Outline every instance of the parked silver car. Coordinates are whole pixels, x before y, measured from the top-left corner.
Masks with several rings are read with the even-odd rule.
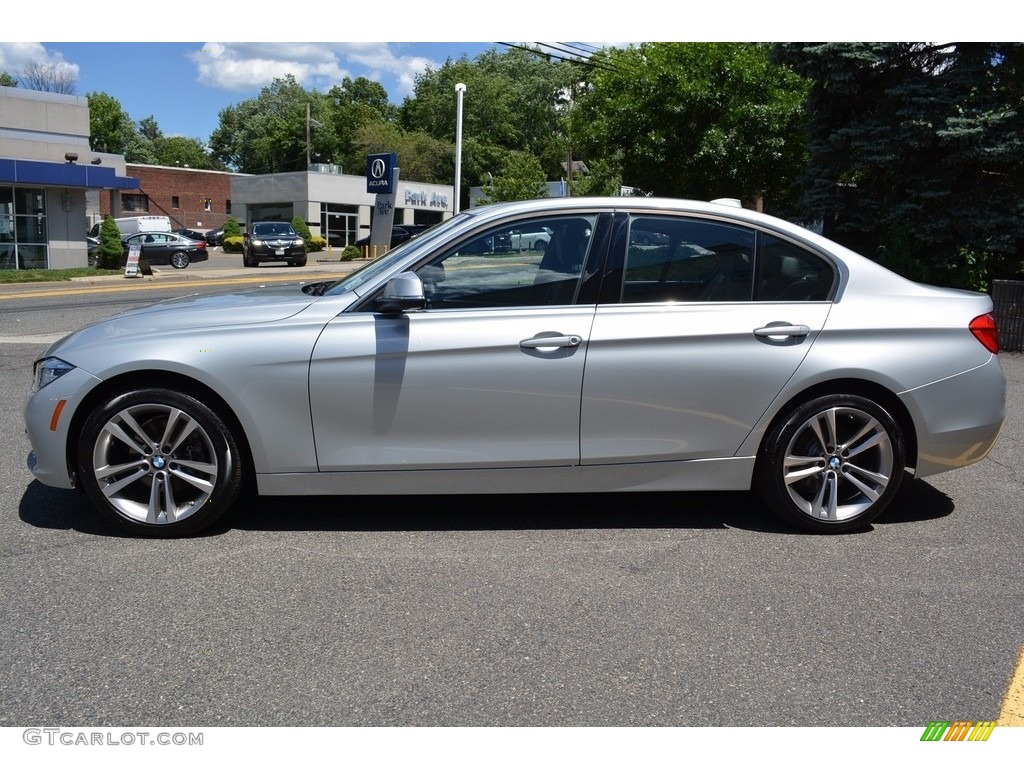
[[[921,477],[978,462],[990,451],[1004,418],[1005,387],[989,296],[913,283],[793,223],[723,204],[643,198],[568,198],[485,206],[465,211],[342,279],[216,296],[191,296],[126,312],[78,331],[51,346],[35,363],[35,382],[26,409],[31,471],[46,485],[81,489],[105,516],[137,535],[169,536],[197,532],[224,515],[247,486],[265,494],[413,494],[731,490],[754,489],[769,508],[793,525],[822,533],[864,528],[891,503],[907,470]],[[482,245],[523,230],[552,233],[542,252],[497,252]]]

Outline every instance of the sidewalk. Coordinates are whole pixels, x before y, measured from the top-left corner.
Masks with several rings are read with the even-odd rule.
[[[291,267],[284,263],[273,262],[256,267],[210,265],[214,260],[193,264],[181,270],[165,265],[151,267],[152,274],[127,277],[122,274],[88,276],[72,278],[71,282],[78,283],[129,281],[152,281],[171,282],[220,279],[231,277],[242,277],[260,280],[279,280],[303,282],[347,275],[369,261],[365,260],[340,261],[336,259],[315,260],[311,256],[304,267]]]

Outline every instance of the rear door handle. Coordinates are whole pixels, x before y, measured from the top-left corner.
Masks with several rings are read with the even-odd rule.
[[[782,337],[806,337],[810,332],[809,326],[802,325],[781,324],[770,324],[765,327],[754,329],[754,336],[765,338]]]

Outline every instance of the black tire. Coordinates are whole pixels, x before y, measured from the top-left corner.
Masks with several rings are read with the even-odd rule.
[[[190,258],[187,253],[181,251],[173,253],[170,259],[171,266],[177,269],[183,269],[188,267],[190,263]]]
[[[238,498],[243,476],[243,455],[230,428],[216,412],[191,395],[160,388],[145,388],[118,395],[96,408],[83,424],[77,451],[78,478],[87,496],[102,514],[120,528],[135,535],[166,538],[194,534],[219,520]]]
[[[905,471],[905,439],[899,424],[884,408],[872,401],[856,395],[837,394],[818,397],[796,407],[776,422],[764,439],[755,467],[754,488],[766,505],[785,521],[802,529],[820,533],[842,533],[864,528],[882,513],[898,491]]]
[[[304,267],[307,263],[307,257],[301,257],[303,258],[293,260],[289,262],[290,266],[297,267]]]
[[[247,268],[257,266],[257,262],[250,256],[248,252],[243,251],[243,266]]]

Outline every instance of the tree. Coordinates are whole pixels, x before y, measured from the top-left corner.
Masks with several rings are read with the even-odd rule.
[[[74,94],[76,87],[75,69],[62,62],[55,63],[41,62],[32,62],[25,67],[22,73],[20,82],[21,86],[27,89],[62,94]]]
[[[365,139],[367,126],[381,127],[395,125],[397,121],[397,108],[389,102],[387,93],[383,86],[364,77],[353,79],[345,77],[340,85],[333,86],[327,93],[319,111],[320,121],[329,125],[329,132],[316,131],[314,147],[343,168],[361,170],[365,159],[365,152],[360,145],[361,137]]]
[[[806,143],[802,132],[803,104],[809,83],[786,66],[771,62],[767,45],[741,43],[646,43],[626,49],[610,49],[593,56],[588,85],[578,89],[570,121],[574,156],[590,162],[591,158],[615,162],[621,168],[623,183],[659,195],[705,199],[736,197],[750,201],[764,200],[766,206],[785,209],[794,178],[802,170],[806,157]]]
[[[853,43],[807,44],[777,45],[774,56],[802,73],[814,82],[808,98],[810,163],[798,182],[804,210],[827,223],[826,234],[917,280],[984,289],[994,277],[1021,277],[1024,242],[1024,58],[1024,43]]]
[[[454,144],[438,140],[422,132],[403,131],[398,125],[384,122],[368,122],[354,131],[351,142],[356,172],[362,172],[367,155],[394,151],[397,155],[401,178],[410,179],[425,183],[450,183],[454,172]]]
[[[483,186],[484,197],[479,201],[484,204],[488,203],[540,198],[548,196],[544,172],[536,157],[525,152],[510,152],[507,157],[499,173],[490,178]]]
[[[429,69],[417,77],[413,96],[406,98],[401,108],[401,124],[405,130],[425,133],[437,140],[453,145],[456,131],[456,84],[461,82],[467,86],[463,104],[463,178],[471,185],[480,185],[497,170],[510,151],[527,152],[539,159],[546,177],[557,178],[560,159],[566,157],[561,149],[550,151],[552,143],[560,140],[558,105],[564,96],[566,80],[562,63],[554,63],[541,53],[514,48],[503,52],[489,50],[470,60],[465,57],[447,61],[438,69]],[[452,158],[446,178],[450,180],[454,171]]]
[[[9,87],[18,87],[18,81],[6,71],[2,71],[4,72],[0,72],[0,86]]]
[[[108,215],[104,219],[101,225],[99,235],[99,245],[97,249],[97,267],[104,269],[116,269],[120,266],[123,253],[123,247],[120,232],[114,219]]]
[[[218,165],[209,155],[205,146],[200,140],[181,136],[165,137],[161,135],[153,143],[153,147],[156,163],[161,165],[203,169],[216,169]]]
[[[134,124],[117,99],[103,92],[91,92],[86,95],[89,109],[90,129],[90,145],[93,151],[117,154],[124,154],[135,133]]]
[[[291,74],[283,78],[275,78],[270,86],[264,87],[258,96],[222,110],[219,115],[219,124],[210,137],[210,147],[215,157],[227,166],[242,172],[256,174],[306,170],[306,108],[314,101],[319,106],[325,96],[304,89]],[[315,129],[318,133],[331,130],[317,115],[319,110],[312,116],[325,127]]]

